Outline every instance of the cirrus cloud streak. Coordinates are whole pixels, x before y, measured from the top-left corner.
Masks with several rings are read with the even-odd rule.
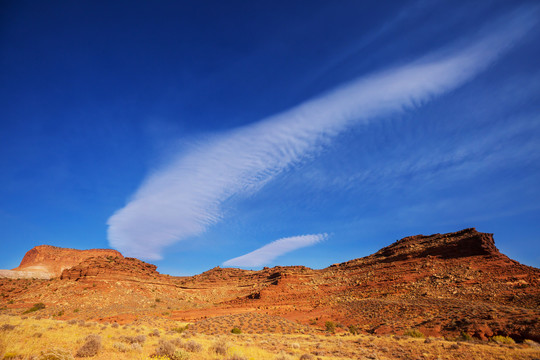
[[[325,240],[329,236],[325,233],[321,234],[316,234],[304,235],[282,238],[274,241],[262,247],[247,254],[228,260],[223,263],[224,266],[253,267],[257,267],[269,264],[278,257],[292,251],[305,247],[310,246]]]

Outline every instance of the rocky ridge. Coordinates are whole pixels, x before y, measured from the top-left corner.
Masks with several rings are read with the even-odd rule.
[[[429,336],[457,336],[462,333],[484,340],[496,335],[507,335],[519,340],[527,338],[540,341],[540,270],[517,262],[500,253],[495,246],[492,234],[478,232],[474,229],[466,229],[455,233],[411,236],[397,241],[372,255],[316,270],[301,266],[266,268],[256,271],[217,267],[198,275],[187,277],[174,277],[157,273],[155,266],[136,259],[116,255],[92,256],[62,272],[59,276],[46,283],[39,281],[0,282],[0,306],[6,306],[5,312],[21,310],[38,301],[48,304],[43,313],[52,315],[61,310],[62,318],[83,317],[106,321],[128,322],[143,317],[160,318],[166,320],[195,322],[194,329],[228,332],[229,315],[233,321],[259,318],[255,314],[286,319],[299,324],[295,331],[305,332],[306,327],[321,332],[328,320],[346,326],[354,325],[362,332],[378,334],[401,334],[414,327]],[[274,329],[290,328],[283,323]],[[235,314],[252,314],[246,318]],[[71,298],[77,298],[77,303],[70,302]],[[270,324],[265,331],[275,328]]]

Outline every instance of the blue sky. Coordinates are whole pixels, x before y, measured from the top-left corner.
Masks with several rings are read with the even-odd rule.
[[[111,247],[156,264],[161,272],[176,275],[196,274],[216,266],[235,266],[252,269],[277,265],[304,265],[317,268],[367,255],[407,235],[450,232],[469,227],[495,234],[496,245],[507,255],[527,265],[540,267],[540,7],[532,1],[415,1],[407,2],[251,1],[71,2],[5,1],[0,12],[1,79],[0,86],[0,233],[1,249],[0,268],[15,268],[26,251],[39,244],[85,249]]]

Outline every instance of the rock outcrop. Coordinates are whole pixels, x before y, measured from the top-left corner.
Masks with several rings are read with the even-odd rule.
[[[149,264],[135,258],[130,258],[106,256],[90,257],[79,264],[64,270],[60,277],[63,280],[79,280],[85,278],[96,278],[130,280],[141,280],[149,278],[153,278],[161,274],[156,271],[157,267],[153,264]]]
[[[82,250],[63,248],[47,245],[41,245],[33,248],[26,253],[18,267],[14,269],[12,275],[16,275],[18,271],[21,275],[30,274],[35,276],[25,276],[23,277],[51,278],[60,276],[63,270],[67,269],[79,264],[89,258],[98,256],[105,257],[113,257],[123,258],[122,254],[116,250],[108,249],[100,249]]]

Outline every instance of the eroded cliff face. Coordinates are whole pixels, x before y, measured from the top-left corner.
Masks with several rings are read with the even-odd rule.
[[[85,260],[92,257],[102,257],[123,258],[123,255],[118,251],[110,249],[100,249],[82,250],[63,248],[47,245],[41,245],[33,248],[26,253],[18,267],[12,270],[17,274],[20,274],[20,277],[28,277],[26,275],[30,275],[30,277],[43,278],[51,278],[60,276],[63,270],[67,269],[79,264]]]

